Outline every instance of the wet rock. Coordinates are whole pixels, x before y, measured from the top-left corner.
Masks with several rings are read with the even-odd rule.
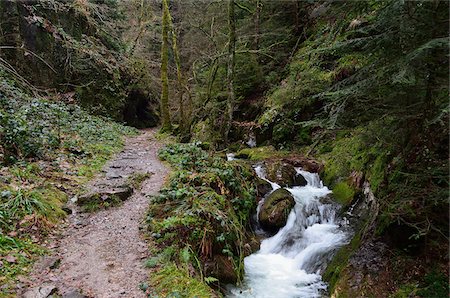
[[[289,214],[291,210],[295,205],[295,201],[291,193],[284,189],[277,189],[268,196],[265,200],[261,208],[259,215],[259,221],[262,227],[268,230],[275,231],[279,229],[285,225]]]
[[[296,169],[292,165],[282,161],[277,161],[272,163],[267,164],[266,169],[267,176],[268,180],[272,181],[278,184],[283,187],[304,186],[308,183],[303,176],[297,173]]]
[[[61,209],[68,214],[72,214],[73,212],[71,208],[68,206],[70,205],[64,204]]]
[[[323,164],[319,163],[318,161],[301,156],[295,156],[297,157],[286,158],[282,160],[282,161],[291,165],[295,167],[299,167],[306,171],[313,173],[318,173],[322,172],[323,168]]]
[[[69,292],[62,295],[62,298],[88,298],[88,296],[86,296],[80,293],[81,292],[77,290],[73,290]]]
[[[258,177],[257,176],[256,182],[257,196],[261,198],[266,196],[266,195],[272,191],[272,187],[270,183],[265,180]]]
[[[131,196],[133,192],[133,188],[127,185],[128,186],[123,186],[114,188],[107,190],[101,190],[96,192],[92,192],[79,196],[77,202],[78,205],[84,205],[91,202],[112,202],[116,200],[124,201]]]
[[[45,284],[38,287],[33,288],[27,291],[23,296],[23,298],[45,298],[49,297],[54,294],[56,294],[57,290],[56,286],[52,284]]]
[[[234,270],[233,262],[229,257],[222,255],[214,255],[212,260],[205,262],[204,271],[205,269],[205,276],[211,276],[217,278],[221,283],[228,284],[235,284],[237,281],[237,276]]]

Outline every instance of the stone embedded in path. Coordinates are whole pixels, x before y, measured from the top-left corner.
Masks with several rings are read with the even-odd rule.
[[[49,297],[57,292],[57,288],[55,285],[51,284],[45,284],[38,287],[33,288],[26,292],[23,296],[23,298],[45,298]]]
[[[46,256],[44,257],[43,257],[37,267],[37,270],[42,271],[53,269],[57,268],[59,265],[61,261],[60,257],[54,256]]]
[[[82,294],[77,290],[73,290],[67,293],[62,295],[62,298],[85,298],[89,297]]]
[[[83,205],[94,202],[98,203],[105,202],[113,202],[119,200],[124,201],[130,197],[133,193],[133,189],[130,186],[126,185],[125,186],[117,187],[106,190],[99,190],[82,195],[79,196],[77,202],[78,205]]]

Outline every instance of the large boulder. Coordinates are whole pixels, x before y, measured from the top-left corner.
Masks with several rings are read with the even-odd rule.
[[[260,210],[258,219],[261,225],[264,229],[272,231],[276,231],[285,225],[289,214],[291,210],[294,206],[295,202],[294,198],[290,192],[285,189],[277,189],[268,196],[265,200]]]
[[[275,161],[277,162],[268,163],[266,166],[266,171],[267,179],[278,184],[283,187],[304,186],[308,183],[307,182],[304,177],[300,173],[299,175],[292,165],[282,161]]]

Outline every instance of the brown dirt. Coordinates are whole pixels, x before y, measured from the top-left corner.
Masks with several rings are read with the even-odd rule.
[[[143,264],[148,255],[149,245],[144,239],[140,231],[140,226],[144,219],[148,204],[147,196],[158,192],[163,183],[168,170],[162,164],[157,157],[157,151],[161,146],[154,137],[154,130],[145,130],[139,136],[127,138],[124,149],[114,159],[107,163],[102,174],[91,182],[87,187],[93,189],[100,185],[103,189],[110,184],[112,187],[124,181],[134,173],[151,173],[151,177],[144,181],[141,190],[135,190],[133,195],[121,205],[90,214],[77,212],[77,208],[69,218],[69,224],[63,231],[60,239],[51,245],[53,249],[53,256],[48,256],[36,264],[35,269],[31,276],[27,291],[31,291],[48,284],[54,285],[63,297],[72,291],[78,291],[89,297],[145,297],[144,293],[139,289],[139,284],[147,281],[148,273]],[[59,266],[55,260],[60,260]]]

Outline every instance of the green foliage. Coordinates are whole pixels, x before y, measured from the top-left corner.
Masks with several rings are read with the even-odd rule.
[[[197,143],[168,145],[159,151],[160,158],[168,162],[177,169],[171,176],[169,181],[157,196],[151,198],[151,206],[148,220],[152,232],[161,235],[155,240],[162,248],[175,246],[179,248],[180,263],[192,263],[202,277],[203,268],[199,261],[217,254],[229,254],[233,259],[238,276],[242,276],[243,247],[247,234],[246,229],[249,223],[250,215],[255,207],[253,179],[253,173],[247,168],[236,163],[231,163],[212,155],[200,148],[201,144]],[[176,254],[171,254],[170,260],[177,261]]]
[[[63,217],[66,214],[60,209],[66,199],[66,195],[62,192],[52,188],[27,190],[28,189],[20,189],[16,190],[6,187],[1,190],[0,205],[0,231],[5,232],[14,230],[17,223],[26,216],[34,216],[41,217],[54,222],[59,218]]]
[[[159,259],[155,257],[154,257],[147,259],[145,263],[145,267],[149,268],[153,268],[157,266],[159,263]]]
[[[425,276],[424,281],[420,288],[417,292],[418,295],[422,297],[446,297],[449,292],[449,287],[448,278],[445,274],[434,271],[432,271]]]
[[[236,54],[236,70],[235,77],[237,78],[234,83],[234,86],[237,98],[244,98],[250,95],[259,88],[263,81],[263,75],[261,67],[256,59],[255,55],[249,54]]]
[[[25,93],[4,73],[0,72],[0,143],[3,149],[1,161],[9,163],[25,158],[36,157],[40,158],[49,157],[55,150],[64,149],[70,153],[86,157],[96,157],[100,155],[110,155],[115,150],[118,140],[120,146],[120,136],[125,133],[133,133],[132,129],[110,122],[105,118],[91,116],[75,105],[66,105],[36,97],[32,97]]]

